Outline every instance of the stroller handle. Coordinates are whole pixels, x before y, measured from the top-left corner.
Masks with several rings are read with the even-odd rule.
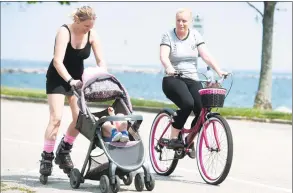
[[[80,96],[78,92],[76,87],[75,86],[71,86],[71,89],[78,99],[80,98]]]

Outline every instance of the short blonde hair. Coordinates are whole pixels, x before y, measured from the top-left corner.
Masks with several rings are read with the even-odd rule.
[[[192,11],[188,8],[181,8],[176,11],[176,16],[181,13],[184,13],[185,12],[189,14],[191,19],[192,17]]]
[[[77,8],[77,10],[73,13],[73,17],[74,21],[77,21],[78,20],[82,22],[91,19],[89,20],[96,19],[96,15],[92,7],[88,6],[83,6],[79,8]]]

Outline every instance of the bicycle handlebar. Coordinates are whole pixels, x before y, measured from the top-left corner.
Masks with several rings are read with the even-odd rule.
[[[211,81],[210,79],[205,79],[207,80],[200,79],[196,81],[203,82],[215,83],[219,83],[221,84],[224,80],[225,79],[230,75],[232,75],[232,73],[228,73],[227,75],[224,75],[218,80]],[[174,74],[174,76],[178,76],[180,77],[184,75],[194,73],[199,73],[197,72],[184,72],[176,71]]]

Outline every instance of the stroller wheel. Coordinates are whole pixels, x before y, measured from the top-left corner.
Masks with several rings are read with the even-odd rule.
[[[110,191],[110,184],[109,179],[107,175],[102,175],[100,179],[100,188],[102,193],[109,193]]]
[[[40,181],[43,185],[47,184],[48,178],[48,176],[41,175],[39,179]]]
[[[70,184],[73,189],[75,189],[79,188],[81,181],[81,174],[78,169],[75,168],[71,170],[70,175]]]
[[[112,184],[111,187],[112,192],[115,193],[119,192],[120,188],[120,179],[118,175],[115,175],[115,184]]]
[[[125,185],[131,185],[131,184],[133,180],[133,174],[131,171],[130,173],[124,176],[123,177],[122,179]]]
[[[150,177],[150,181],[147,181],[145,176],[145,178],[144,181],[145,179],[145,186],[148,191],[152,191],[154,189],[155,185],[155,179],[153,175],[154,174],[149,173]]]
[[[135,177],[134,181],[136,190],[140,192],[143,191],[144,187],[144,174],[142,173],[137,173],[135,176]]]

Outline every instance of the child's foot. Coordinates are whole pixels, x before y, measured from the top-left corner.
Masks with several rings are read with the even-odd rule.
[[[126,131],[121,131],[122,135],[120,139],[121,142],[128,142],[129,140],[128,132]]]
[[[112,136],[111,134],[112,141],[116,141],[115,142],[120,140],[122,135],[122,133],[117,131],[117,129],[112,129]]]

